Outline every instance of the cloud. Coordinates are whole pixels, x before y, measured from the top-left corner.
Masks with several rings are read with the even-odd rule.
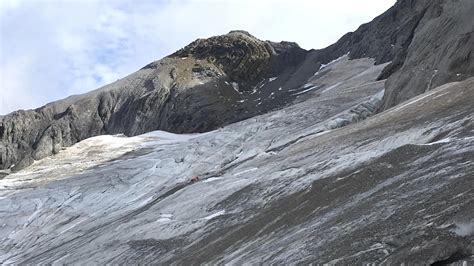
[[[0,8],[0,115],[21,108],[33,108],[67,96],[92,90],[129,74],[147,64],[177,50],[197,38],[202,38],[225,33],[235,29],[243,29],[262,39],[278,41],[285,40],[298,42],[303,48],[322,48],[334,42],[346,32],[355,30],[361,23],[367,22],[394,4],[395,0],[323,0],[306,1],[302,0],[229,0],[225,1],[211,0],[175,0],[159,1],[145,0],[135,1],[85,0],[81,1],[53,0],[32,1],[22,0],[1,0]]]

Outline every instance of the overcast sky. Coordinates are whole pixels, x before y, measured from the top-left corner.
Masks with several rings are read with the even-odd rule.
[[[135,71],[147,64],[175,51],[196,39],[225,33],[235,29],[246,30],[260,39],[276,41],[284,40],[297,42],[304,48],[323,48],[333,43],[346,32],[355,30],[360,24],[368,22],[394,4],[395,0],[223,0],[115,0],[0,0],[0,115],[19,109],[35,108],[72,94],[84,93],[114,81]]]

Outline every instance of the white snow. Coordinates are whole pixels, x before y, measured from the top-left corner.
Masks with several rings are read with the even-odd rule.
[[[333,60],[330,62],[326,64],[321,64],[320,68],[319,69],[313,76],[315,76],[319,74],[321,70],[322,70],[327,67],[343,59],[344,59],[349,56],[350,52],[349,52],[344,55],[338,58]]]
[[[210,178],[209,178],[203,181],[203,183],[207,183],[219,180],[223,179],[219,177],[212,177]]]
[[[107,162],[119,158],[129,152],[134,152],[142,149],[153,148],[159,145],[166,145],[176,143],[185,142],[203,135],[201,134],[175,134],[163,131],[154,131],[139,136],[131,137],[127,137],[122,134],[116,135],[103,135],[89,138],[61,151],[55,156],[45,158],[34,162],[33,165],[14,174],[8,176],[0,180],[0,189],[3,189],[15,187],[21,184],[43,182],[47,180],[58,179],[81,173],[94,167],[98,167]],[[0,190],[0,196],[3,192]]]
[[[205,220],[209,220],[214,218],[225,214],[225,210],[221,210],[223,211],[220,211],[210,215],[203,218]]]
[[[160,215],[156,221],[159,223],[164,223],[171,222],[173,217],[173,214],[172,214],[162,213],[164,214],[160,214]]]
[[[337,83],[323,90],[322,93],[325,93],[331,90],[332,90],[337,87],[342,83],[340,82]]]
[[[271,77],[273,78],[269,78],[269,82],[271,82],[279,78],[277,77]]]
[[[256,167],[252,168],[239,172],[235,174],[234,175],[234,176],[238,176],[246,173],[252,172],[258,170],[258,169],[259,168]]]
[[[435,97],[439,95],[443,91],[457,83],[458,82],[454,82],[452,83],[448,83],[437,88],[438,89],[431,90],[420,95],[409,100],[404,103],[398,105],[392,109],[390,109],[394,112],[404,108],[408,106],[418,102],[428,97],[434,96]]]
[[[420,145],[429,146],[439,144],[448,143],[452,141],[452,139],[450,138],[444,138],[446,139],[442,139],[434,142],[424,144],[420,144]]]
[[[236,82],[232,82],[232,86],[234,90],[238,93],[242,93],[239,91],[239,84]]]
[[[311,87],[305,90],[301,91],[297,93],[291,94],[294,95],[299,95],[313,90],[318,88],[319,86],[316,85],[316,86]]]
[[[162,214],[158,217],[157,222],[160,223],[167,223],[172,221],[173,215],[171,214]]]
[[[474,139],[474,137],[455,138],[450,138],[448,137],[434,142],[422,144],[419,145],[428,146],[439,144],[449,143],[455,141],[463,141],[470,140]]]

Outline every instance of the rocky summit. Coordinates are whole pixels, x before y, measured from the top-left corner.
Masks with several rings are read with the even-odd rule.
[[[470,0],[399,0],[392,8],[325,49],[304,50],[295,43],[263,41],[244,31],[232,31],[224,35],[198,40],[162,59],[149,64],[131,75],[89,93],[69,97],[33,110],[22,110],[0,117],[0,264],[301,264],[466,265],[474,263],[474,109],[474,19],[474,2]]]

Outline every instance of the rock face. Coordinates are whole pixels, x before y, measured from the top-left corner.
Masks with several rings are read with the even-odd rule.
[[[404,57],[396,58],[393,64],[400,65],[400,69],[390,76],[387,83],[387,93],[385,97],[384,110],[397,104],[448,82],[465,80],[467,78],[474,76],[474,21],[472,17],[474,10],[474,2],[469,0],[451,1],[447,0],[443,1],[437,0],[425,5],[424,12]]]
[[[471,17],[474,11],[474,2],[469,0],[398,0],[396,4],[386,12],[369,23],[362,25],[357,31],[346,34],[336,43],[324,49],[313,51],[311,56],[324,64],[349,52],[352,59],[368,57],[375,58],[377,63],[391,62],[378,79],[388,79],[382,110],[386,110],[404,101],[448,82],[464,80],[474,75],[473,57],[474,49],[474,21]]]
[[[316,50],[315,53],[320,57],[322,62],[326,63],[345,54],[350,53],[350,59],[370,57],[375,59],[378,64],[392,61],[397,58],[402,61],[405,56],[408,47],[423,15],[425,5],[431,1],[427,0],[399,0],[394,6],[370,22],[362,25],[354,32],[347,33],[336,43],[324,49]],[[382,75],[388,76],[401,66],[393,63]]]
[[[207,39],[200,39],[194,42],[175,53],[171,56],[182,57],[192,56],[195,58],[208,61],[218,66],[234,81],[247,83],[254,82],[259,82],[262,76],[278,75],[281,71],[290,66],[296,66],[302,62],[306,56],[307,52],[294,43],[283,42],[279,44],[277,43],[265,42],[257,39],[245,31],[233,31],[226,35],[214,37]]]

